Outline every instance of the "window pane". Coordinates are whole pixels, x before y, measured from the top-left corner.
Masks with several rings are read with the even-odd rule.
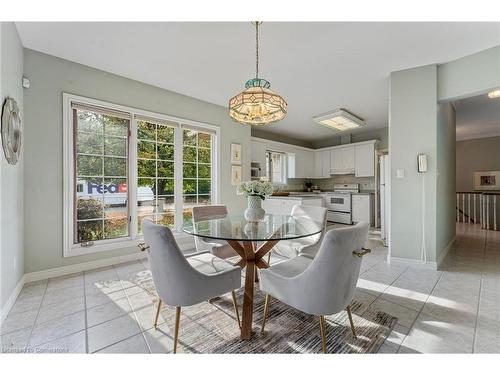
[[[127,200],[128,197],[127,192],[127,179],[117,179],[105,179],[103,186],[104,195],[105,213],[105,218],[128,217]]]
[[[128,120],[106,115],[98,115],[102,120],[104,124],[104,131],[106,135],[111,136],[116,136],[127,137],[128,133],[128,128],[129,122]]]
[[[211,181],[209,180],[198,180],[198,193],[201,194],[210,194],[211,190]]]
[[[85,221],[77,223],[77,243],[92,241],[103,240],[103,220],[96,220],[94,221]]]
[[[75,227],[76,237],[73,241],[76,243],[128,236],[129,232],[127,180],[127,162],[128,152],[127,148],[129,124],[128,120],[102,114],[88,110],[74,110],[73,114],[77,116],[76,135],[74,148],[76,152],[75,199],[76,222]],[[105,156],[85,155],[87,154],[96,154]],[[105,176],[117,176],[112,178],[105,178]]]
[[[158,177],[174,177],[174,164],[173,162],[159,161],[158,162]]]
[[[156,135],[155,133],[156,125],[151,123],[142,121],[138,121],[137,125],[138,127],[138,136],[137,134],[138,139],[140,139],[156,141]]]
[[[196,146],[197,144],[197,133],[196,131],[188,130],[183,130],[183,144],[185,145]]]
[[[169,127],[164,125],[145,122],[138,123],[138,137],[148,139],[149,142],[138,140],[138,156],[144,158],[150,158],[155,160],[138,159],[138,200],[137,204],[138,214],[138,226],[139,234],[141,231],[141,225],[140,221],[145,217],[150,218],[156,222],[165,225],[173,226],[175,214],[173,193],[174,195],[174,145],[172,144],[174,140],[175,128]]]
[[[102,199],[90,198],[77,198],[77,220],[84,220],[102,218],[104,213],[104,207]]]
[[[158,125],[157,130],[157,135],[158,139],[156,139],[160,142],[164,142],[173,144],[174,142],[174,132],[175,132],[174,128],[162,125]]]
[[[155,143],[154,142],[146,141],[138,141],[137,150],[138,154],[138,158],[152,159],[156,159]]]
[[[202,148],[198,149],[198,162],[201,163],[210,163],[211,161],[211,153],[209,149],[200,149]]]
[[[77,175],[82,176],[103,176],[103,158],[98,156],[77,155]]]
[[[166,179],[160,178],[156,181],[158,181],[158,195],[173,195],[174,193],[174,180],[172,179]]]
[[[198,205],[197,196],[184,196],[183,203],[183,220],[185,223],[188,219],[190,221],[192,217],[192,207]]]
[[[183,161],[186,162],[196,162],[196,148],[194,147],[184,147],[183,150]]]
[[[126,150],[127,140],[126,138],[110,137],[106,137],[105,140],[104,149],[104,153],[105,155],[125,157],[126,155]]]
[[[198,204],[201,205],[210,205],[211,203],[211,196],[209,195],[199,195],[198,198]]]
[[[167,160],[173,160],[174,158],[174,145],[164,144],[160,144],[160,142],[157,146],[157,157],[158,159]]]
[[[155,177],[156,175],[156,161],[154,160],[139,160],[137,161],[138,169],[138,176],[141,177]]]
[[[163,213],[165,214],[156,215],[156,223],[160,225],[168,226],[169,227],[173,227],[174,223],[174,212],[173,210],[171,211]]]
[[[211,136],[210,134],[202,133],[198,133],[198,145],[199,147],[210,148],[211,146]]]
[[[201,178],[210,178],[211,176],[211,169],[210,165],[204,165],[200,164],[199,166],[198,164],[198,177]]]
[[[115,218],[111,219],[104,220],[104,238],[107,239],[123,237],[128,235],[128,218]]]
[[[77,132],[77,153],[90,154],[102,155],[103,150],[102,149],[102,133],[91,133]]]
[[[127,174],[126,170],[127,164],[127,163],[125,158],[117,158],[105,157],[104,160],[104,175],[107,176],[126,176]]]
[[[183,177],[188,178],[196,178],[197,176],[197,165],[193,163],[184,163],[183,168]]]
[[[103,125],[102,120],[99,115],[88,111],[74,110],[77,114],[77,131],[81,131],[97,133],[103,134]]]
[[[186,194],[196,194],[197,190],[197,180],[193,179],[184,179],[183,182],[183,193]]]

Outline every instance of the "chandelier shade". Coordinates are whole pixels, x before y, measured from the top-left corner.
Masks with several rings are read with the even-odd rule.
[[[279,95],[270,90],[270,82],[264,79],[258,77],[259,67],[258,38],[258,28],[261,22],[254,22],[256,30],[256,74],[255,78],[248,80],[245,85],[245,90],[231,98],[229,101],[229,116],[239,123],[257,126],[266,125],[283,119],[286,115],[287,111],[287,102]]]
[[[242,92],[231,98],[229,102],[229,116],[239,123],[259,126],[269,124],[283,119],[287,112],[287,103],[281,96],[274,93],[270,90],[270,83],[264,79],[255,78],[248,81],[245,86],[247,88]]]

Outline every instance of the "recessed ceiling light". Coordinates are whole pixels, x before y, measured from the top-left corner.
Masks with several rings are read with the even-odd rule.
[[[342,108],[337,110],[329,112],[313,117],[314,121],[320,124],[334,129],[340,132],[357,128],[365,126],[366,124],[365,120]]]
[[[493,91],[488,93],[488,97],[491,99],[500,98],[500,90],[495,90]]]

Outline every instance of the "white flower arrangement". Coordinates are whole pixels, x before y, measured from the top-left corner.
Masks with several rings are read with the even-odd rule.
[[[241,183],[236,191],[240,195],[244,194],[248,197],[249,196],[256,196],[264,200],[266,196],[268,196],[272,194],[274,190],[272,183],[263,179],[259,179],[261,180],[248,181]]]

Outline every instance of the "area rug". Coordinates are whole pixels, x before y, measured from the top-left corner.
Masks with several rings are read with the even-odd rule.
[[[270,300],[265,332],[263,335],[260,331],[263,314],[264,296],[258,289],[256,283],[253,320],[254,324],[251,340],[244,341],[240,339],[240,333],[235,316],[230,293],[209,302],[205,302],[192,306],[182,308],[179,337],[178,352],[189,353],[322,353],[318,318],[301,312],[275,299]],[[398,318],[353,300],[352,308],[357,337],[352,336],[346,311],[326,317],[327,353],[376,353],[396,324]],[[159,326],[159,330],[170,341],[172,337],[175,317],[175,307],[165,307],[160,313],[166,323]],[[141,286],[149,292],[153,301],[157,299],[151,279],[142,281]],[[241,313],[241,306],[243,299],[243,287],[236,292]]]

